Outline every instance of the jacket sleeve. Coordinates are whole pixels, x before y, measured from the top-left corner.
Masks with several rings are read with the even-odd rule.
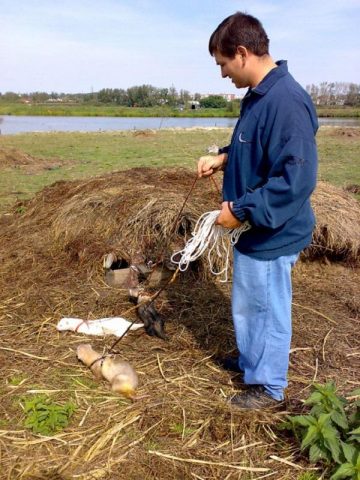
[[[279,141],[268,152],[268,158],[270,167],[268,176],[264,183],[253,190],[249,189],[245,194],[233,202],[233,212],[240,221],[248,220],[253,226],[274,229],[280,227],[297,215],[304,203],[308,200],[316,185],[317,167],[317,150],[313,131],[311,135],[299,133],[291,133],[285,140]]]
[[[231,145],[228,145],[220,148],[219,149],[218,153],[220,154],[225,153],[227,154],[229,150],[230,146]]]

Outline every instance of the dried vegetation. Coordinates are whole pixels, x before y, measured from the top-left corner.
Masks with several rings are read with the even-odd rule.
[[[292,442],[275,428],[285,412],[241,412],[229,408],[225,399],[243,386],[237,377],[221,369],[215,361],[218,357],[235,351],[229,307],[230,286],[217,283],[208,275],[206,263],[201,261],[192,270],[181,275],[157,300],[157,307],[166,320],[167,341],[148,336],[142,331],[131,333],[117,345],[117,353],[136,368],[140,383],[135,403],[112,394],[105,382],[96,382],[90,371],[76,361],[75,348],[85,340],[84,336],[71,332],[57,332],[55,326],[61,316],[76,316],[89,319],[124,314],[130,307],[126,290],[108,286],[104,281],[101,261],[104,254],[113,251],[127,260],[136,248],[154,261],[167,258],[174,246],[183,243],[200,213],[217,208],[219,195],[209,182],[198,182],[181,215],[177,217],[194,177],[193,173],[183,170],[143,169],[120,172],[84,181],[59,182],[41,191],[30,201],[22,205],[23,214],[3,215],[0,221],[0,359],[2,367],[1,393],[0,464],[1,478],[16,479],[192,479],[295,479],[309,467]],[[319,221],[313,247],[294,271],[294,331],[286,408],[292,412],[301,408],[300,400],[307,396],[311,382],[335,379],[344,394],[358,386],[359,348],[358,334],[360,305],[358,298],[359,272],[359,203],[348,194],[321,183],[313,201]],[[44,393],[60,402],[75,401],[77,409],[66,429],[50,438],[32,434],[24,428],[24,414],[20,407],[20,397]],[[95,349],[107,351],[114,337],[90,339]],[[176,236],[167,244],[177,218]],[[135,314],[132,309],[126,316],[131,319]]]

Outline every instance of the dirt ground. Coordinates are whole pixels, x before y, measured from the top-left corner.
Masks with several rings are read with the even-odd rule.
[[[59,212],[76,191],[84,195],[99,183],[89,182],[60,182],[45,189],[23,207],[25,212],[0,216],[0,350],[1,374],[0,466],[1,478],[14,479],[232,479],[297,479],[307,470],[316,472],[301,453],[293,438],[276,428],[287,412],[299,412],[313,382],[335,381],[341,393],[347,394],[359,386],[360,342],[358,333],[360,320],[359,268],[326,259],[298,261],[293,274],[293,337],[285,411],[261,412],[242,412],[230,407],[226,400],[235,392],[245,388],[236,376],[221,369],[215,360],[220,356],[236,352],[230,315],[230,284],[220,284],[212,279],[206,280],[195,270],[181,274],[156,301],[156,307],[164,318],[167,340],[151,337],[141,330],[127,335],[115,348],[120,357],[129,361],[137,370],[140,382],[136,400],[132,402],[112,393],[105,382],[96,381],[89,370],[77,361],[75,351],[79,343],[90,343],[100,351],[108,349],[116,339],[112,336],[90,338],[74,332],[57,332],[56,323],[64,316],[89,319],[121,315],[132,307],[125,290],[107,285],[104,281],[102,258],[107,251],[106,242],[83,234],[81,243],[68,243],[53,229]],[[59,402],[74,401],[78,407],[69,426],[63,431],[51,437],[35,435],[25,428],[21,398],[44,393]],[[162,175],[143,169],[135,169],[126,179],[127,186],[144,184],[186,194],[189,188],[189,179],[170,172]],[[199,198],[211,197],[215,193],[207,188],[198,192]],[[107,176],[107,189],[114,187],[119,178]],[[133,320],[135,313],[131,309],[125,316]],[[101,211],[101,204],[93,206]]]
[[[358,128],[354,128],[348,127],[350,128],[343,128],[335,129],[334,131],[335,135],[341,136],[354,137],[358,137],[360,136],[360,132]]]

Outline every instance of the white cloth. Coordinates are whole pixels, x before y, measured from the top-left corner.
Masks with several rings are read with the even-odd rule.
[[[57,325],[57,331],[63,331],[68,330],[91,335],[107,335],[111,334],[120,338],[128,328],[131,322],[121,317],[112,317],[110,318],[103,318],[95,320],[90,320],[86,321],[78,318],[62,318]],[[130,330],[136,330],[145,326],[141,323],[140,323],[133,323],[130,328]]]

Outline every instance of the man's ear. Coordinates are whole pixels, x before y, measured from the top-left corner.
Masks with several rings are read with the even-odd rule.
[[[246,58],[247,58],[249,53],[246,47],[239,45],[236,50],[236,54],[239,54],[241,57]]]

